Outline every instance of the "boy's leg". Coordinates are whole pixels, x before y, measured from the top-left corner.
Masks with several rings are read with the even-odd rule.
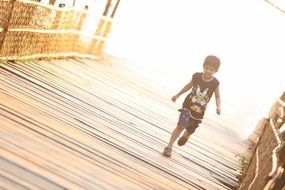
[[[179,125],[177,125],[177,126],[173,131],[171,135],[171,137],[167,146],[167,147],[171,149],[174,143],[184,129],[185,128]]]
[[[171,157],[172,148],[174,143],[184,129],[185,128],[179,125],[177,125],[177,126],[173,131],[171,135],[171,137],[168,144],[165,148],[163,152],[163,155],[167,157]]]
[[[171,153],[174,142],[175,142],[181,133],[185,128],[187,128],[189,122],[190,114],[188,110],[184,109],[180,109],[179,111],[181,112],[179,118],[179,120],[176,127],[173,131],[170,138],[168,145],[165,148],[163,152],[163,155],[167,157],[171,157]]]
[[[185,143],[186,145],[186,143],[188,140],[191,134],[186,130],[185,131],[181,138],[179,138],[179,140],[177,142],[178,146],[183,146]]]
[[[201,120],[196,120],[192,118],[191,119],[189,126],[186,129],[186,130],[183,135],[178,141],[179,142],[177,142],[179,146],[181,146],[185,144],[188,140],[191,134],[193,134],[198,127],[201,122]]]
[[[189,133],[186,129],[185,132],[184,132],[182,137],[188,139],[192,133]]]

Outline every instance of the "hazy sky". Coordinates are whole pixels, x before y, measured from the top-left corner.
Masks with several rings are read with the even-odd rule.
[[[285,15],[264,1],[260,0],[241,0],[237,1],[219,0],[201,0],[197,1],[187,0],[125,0],[120,3],[109,38],[107,42],[106,51],[121,57],[125,57],[145,71],[159,68],[160,71],[181,79],[177,85],[177,91],[182,86],[181,81],[188,82],[193,72],[202,71],[202,61],[207,54],[215,54],[221,58],[222,64],[217,76],[221,81],[221,92],[223,100],[228,104],[250,113],[256,113],[257,118],[265,113],[276,97],[280,95],[285,89],[285,55],[284,51],[285,39]]]

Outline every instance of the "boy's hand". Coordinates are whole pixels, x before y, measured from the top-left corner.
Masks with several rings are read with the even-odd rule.
[[[174,102],[176,102],[176,99],[180,96],[176,95],[174,96],[170,99]]]
[[[220,108],[216,108],[216,112],[219,116],[221,112],[221,109]]]

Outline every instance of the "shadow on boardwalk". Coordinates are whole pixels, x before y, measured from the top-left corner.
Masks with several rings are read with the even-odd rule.
[[[151,82],[139,75],[117,60],[110,58],[103,63],[85,59],[72,59],[34,62],[4,63],[0,64],[0,119],[1,123],[0,144],[0,188],[7,189],[117,189],[230,189],[238,185],[237,172],[241,167],[237,155],[247,149],[235,133],[225,128],[214,126],[206,121],[186,146],[180,148],[175,147],[173,151],[173,158],[164,158],[161,153],[168,140],[177,120],[178,114],[174,106],[164,94],[154,90],[156,86],[151,86]]]

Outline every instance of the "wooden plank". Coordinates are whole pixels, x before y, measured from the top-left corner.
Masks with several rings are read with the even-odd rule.
[[[0,65],[0,111],[1,129],[0,138],[1,168],[0,179],[3,188],[14,189],[20,187],[32,189],[39,188],[33,181],[42,181],[41,188],[46,189],[173,189],[229,189],[237,184],[236,171],[240,169],[239,161],[236,156],[237,152],[243,151],[246,147],[232,132],[224,128],[219,130],[210,123],[203,124],[203,130],[208,132],[195,134],[187,145],[181,148],[173,147],[173,158],[169,159],[163,157],[161,153],[168,140],[172,131],[176,124],[178,115],[177,111],[161,92],[155,89],[148,80],[123,64],[104,64],[86,59],[69,59],[65,60],[18,63],[6,63]],[[225,143],[227,138],[231,140],[227,147]]]

